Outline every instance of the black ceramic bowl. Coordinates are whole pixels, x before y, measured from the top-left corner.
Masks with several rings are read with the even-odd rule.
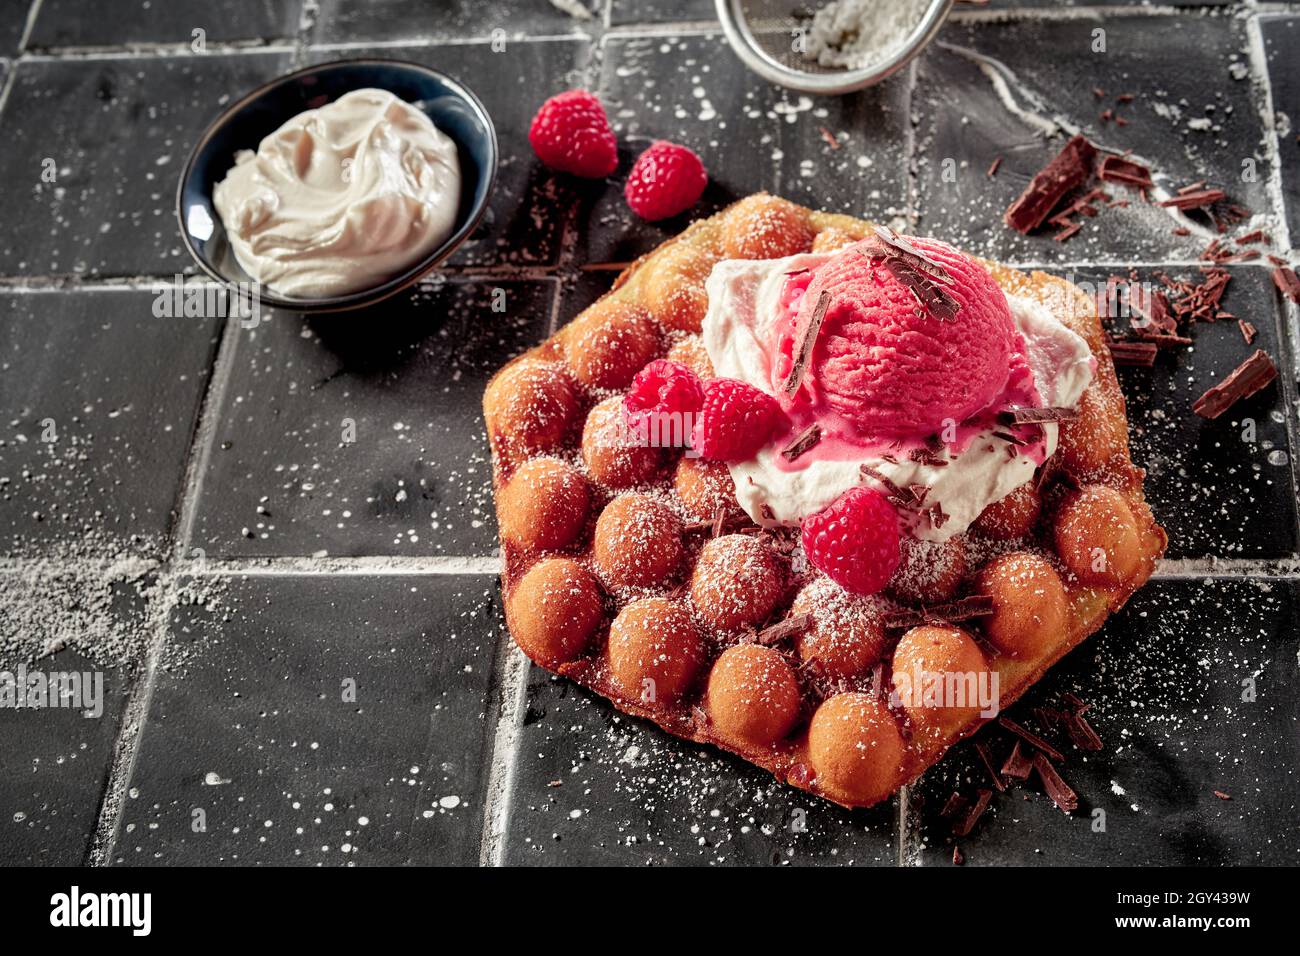
[[[450,255],[464,241],[483,216],[497,167],[497,140],[493,123],[479,99],[467,88],[443,73],[414,63],[380,59],[354,59],[313,66],[276,79],[246,95],[223,112],[202,135],[186,164],[177,193],[177,216],[186,247],[205,274],[222,283],[252,283],[252,279],[236,261],[213,201],[213,188],[233,166],[235,153],[242,149],[256,150],[261,140],[300,112],[325,105],[360,87],[384,89],[422,110],[457,145],[462,183],[455,228],[446,241],[412,266],[375,286],[349,294],[319,298],[298,298],[279,295],[264,286],[259,293],[260,304],[303,312],[343,311],[370,305],[408,287]]]

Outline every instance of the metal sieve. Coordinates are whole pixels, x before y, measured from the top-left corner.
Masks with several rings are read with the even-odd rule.
[[[954,0],[934,0],[902,44],[883,51],[888,54],[879,61],[852,68],[822,65],[802,52],[800,41],[806,37],[818,7],[826,5],[810,0],[715,0],[718,15],[728,41],[735,52],[747,66],[769,81],[798,91],[819,94],[844,94],[877,83],[900,69],[916,55],[941,27]],[[892,0],[877,0],[886,4]]]

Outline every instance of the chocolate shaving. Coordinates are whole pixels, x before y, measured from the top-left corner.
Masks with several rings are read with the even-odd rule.
[[[882,244],[887,248],[878,251],[887,259],[892,258],[902,260],[914,268],[927,274],[936,280],[945,284],[952,284],[954,280],[943,265],[919,250],[903,237],[886,227],[877,225],[873,227],[875,242],[871,245]]]
[[[822,436],[820,425],[814,424],[810,426],[781,451],[781,455],[787,460],[793,462],[805,453],[818,444]]]
[[[1102,159],[1098,173],[1101,180],[1149,188],[1153,186],[1151,173],[1148,167],[1130,160],[1115,156],[1107,156]]]
[[[1091,173],[1096,154],[1095,148],[1084,136],[1078,135],[1071,139],[1057,156],[1041,171],[1036,175],[1019,198],[1008,208],[1004,216],[1006,224],[1020,233],[1027,234],[1043,223],[1065,195],[1085,182]]]
[[[713,521],[712,534],[712,538],[720,538],[723,534],[727,513],[725,506],[719,505],[716,510]]]
[[[1054,761],[1060,762],[1064,759],[1061,753],[1044,739],[1031,732],[1016,722],[1004,716],[999,716],[998,722],[1003,728],[1019,737],[1031,746]]]
[[[1023,446],[1028,444],[1027,441],[1007,432],[995,431],[991,434],[997,438],[1016,446]]]
[[[949,517],[943,510],[938,502],[933,502],[924,512],[930,523],[931,527],[937,530],[945,524]]]
[[[1153,344],[1158,348],[1191,345],[1193,340],[1189,337],[1169,334],[1152,333],[1141,335],[1141,341]]]
[[[1002,162],[1002,156],[997,156],[992,162],[989,167],[986,174],[988,178],[993,178],[996,174]]]
[[[1065,692],[1062,696],[1062,698],[1074,714],[1082,714],[1091,708],[1091,705],[1085,702],[1072,692]]]
[[[1125,287],[1127,292],[1126,298],[1132,310],[1138,313],[1145,321],[1145,327],[1164,332],[1174,332],[1178,323],[1170,313],[1168,298],[1163,292],[1149,292],[1142,286],[1135,283],[1130,283]]]
[[[964,864],[965,858],[961,850],[959,845],[953,845],[952,863],[955,865],[960,866]]]
[[[1245,320],[1238,319],[1238,325],[1246,345],[1252,345],[1257,335],[1257,329],[1253,325]]]
[[[830,291],[823,290],[819,296],[799,344],[790,373],[783,387],[786,394],[792,396],[798,391],[811,359],[820,328],[831,301]]]
[[[917,609],[902,609],[888,613],[885,617],[884,621],[886,628],[907,628],[923,624],[951,624],[977,617],[987,616],[993,612],[993,601],[990,595],[974,595],[945,604],[928,607],[923,605]]]
[[[1034,424],[1052,423],[1072,420],[1078,417],[1078,411],[1072,408],[1056,406],[1046,407],[1018,407],[999,412],[997,418],[1001,424],[1011,426]]]
[[[1063,229],[1052,237],[1054,242],[1064,242],[1079,232],[1082,228],[1082,224],[1076,222]]]
[[[1233,798],[1228,793],[1218,790],[1212,790],[1213,794],[1218,798],[1225,801],[1229,801]]]
[[[992,795],[992,790],[987,788],[980,788],[977,792],[977,798],[975,802],[967,811],[964,817],[953,825],[952,831],[955,836],[964,837],[970,834],[989,803]]]
[[[1077,809],[1078,805],[1077,795],[1065,782],[1042,754],[1038,753],[1033,756],[1033,766],[1040,778],[1048,795],[1059,809],[1068,814]]]
[[[1226,199],[1226,193],[1218,189],[1199,189],[1195,191],[1184,192],[1180,190],[1179,195],[1158,204],[1163,207],[1171,207],[1183,210],[1203,208]]]
[[[969,800],[958,792],[954,791],[948,799],[940,812],[941,817],[950,817],[960,812],[968,806]]]
[[[1294,269],[1287,267],[1277,267],[1272,272],[1273,281],[1280,291],[1294,303],[1300,304],[1300,279]]]
[[[859,469],[861,474],[871,478],[880,483],[887,491],[887,500],[901,508],[918,508],[928,493],[929,486],[918,483],[913,483],[906,488],[902,488],[880,470],[864,462]]]
[[[1237,402],[1260,391],[1277,377],[1277,369],[1271,358],[1261,350],[1257,350],[1223,380],[1206,391],[1193,405],[1193,413],[1208,419],[1216,418]]]
[[[912,461],[927,465],[938,467],[945,467],[949,463],[941,454],[946,446],[938,434],[929,436],[924,445],[910,450],[907,457]]]
[[[804,613],[793,615],[780,622],[765,628],[756,635],[755,642],[764,645],[774,645],[790,637],[805,631],[812,625],[812,615]]]
[[[1081,750],[1095,752],[1102,750],[1104,746],[1103,742],[1097,733],[1080,713],[1065,712],[1062,717],[1063,724],[1073,744]]]
[[[1000,792],[1006,791],[1006,783],[995,767],[990,749],[984,741],[976,741],[975,748],[986,770],[996,789]]]
[[[1021,781],[1028,779],[1033,766],[1031,761],[1022,750],[1021,743],[1017,741],[1000,770],[1001,775]]]
[[[867,463],[862,463],[859,469],[860,473],[875,480],[885,487],[890,496],[895,496],[900,497],[904,495],[903,490],[890,478],[878,469]]]
[[[1154,365],[1156,354],[1158,350],[1155,344],[1147,342],[1129,342],[1113,341],[1108,343],[1112,359],[1116,365],[1127,366],[1150,367]]]
[[[943,322],[954,322],[962,306],[956,299],[934,281],[928,272],[915,268],[912,263],[901,258],[887,257],[884,261],[884,266],[900,283],[906,287],[913,298],[927,313]]]

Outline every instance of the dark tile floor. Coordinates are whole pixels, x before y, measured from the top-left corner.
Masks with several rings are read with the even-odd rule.
[[[972,836],[957,840],[970,864],[1220,865],[1225,864],[1296,865],[1300,858],[1300,834],[1295,827],[1300,779],[1300,707],[1293,692],[1300,674],[1299,588],[1294,580],[1202,578],[1152,582],[1095,637],[1056,666],[1008,715],[1034,727],[1033,707],[1059,705],[1062,693],[1075,692],[1092,705],[1086,717],[1107,746],[1102,754],[1086,754],[1051,736],[1066,756],[1059,772],[1079,795],[1079,809],[1069,817],[1059,812],[1035,782],[997,795]],[[922,865],[951,862],[953,838],[940,810],[953,791],[971,796],[988,778],[970,743],[961,745],[913,787],[914,820],[905,857]],[[999,761],[1011,750],[1008,738],[986,729],[978,739],[988,742]]]
[[[274,313],[256,329],[241,330],[231,351],[232,368],[221,398],[211,452],[202,473],[192,543],[212,556],[375,555],[487,555],[496,548],[496,525],[490,485],[491,463],[483,430],[475,426],[486,381],[505,360],[545,338],[554,303],[555,280],[452,281],[421,285],[415,293],[393,298],[361,315],[323,316],[305,322],[295,314]]]
[[[320,9],[312,35],[313,41],[322,43],[404,39],[412,37],[484,37],[496,34],[503,38],[549,36],[596,27],[603,12],[603,0],[577,0],[556,4],[531,0],[499,0],[490,4],[472,0],[448,0],[435,4],[420,0],[319,0]]]
[[[41,8],[28,44],[29,48],[99,47],[129,44],[191,44],[199,52],[207,42],[288,40],[298,31],[302,0],[116,0],[96,0],[93,16],[88,16],[86,0],[41,0]]]
[[[170,642],[139,746],[138,765],[125,797],[113,862],[133,864],[477,864],[492,723],[487,716],[500,623],[495,584],[482,576],[430,575],[374,576],[264,575],[205,583],[212,596],[204,606],[181,607],[170,617]]]
[[[1134,155],[1153,169],[1158,185],[1169,192],[1205,179],[1227,190],[1230,199],[1257,213],[1267,213],[1271,163],[1249,73],[1247,26],[1240,20],[1188,15],[1176,18],[1118,17],[1105,27],[1088,18],[948,24],[921,58],[913,114],[918,118],[916,162],[921,230],[947,236],[999,258],[1034,262],[1108,260],[1164,261],[1196,258],[1213,233],[1119,187],[1109,187],[1114,198],[1132,200],[1127,208],[1106,208],[1067,243],[1054,243],[1051,227],[1026,238],[1004,227],[1001,214],[1065,141],[1059,133],[1082,132],[1100,146]],[[1128,125],[1101,120],[1107,109]],[[1172,234],[1180,225],[1192,231],[1186,238]],[[1002,161],[994,177],[987,173],[998,157]]]
[[[769,775],[738,759],[665,735],[652,725],[614,712],[602,701],[536,667],[530,667],[501,858],[507,864],[546,865],[807,865],[812,864],[893,865],[897,858],[897,810],[894,804],[851,813],[775,783]]]
[[[285,71],[291,63],[287,53],[211,54],[200,56],[19,61],[0,124],[6,147],[0,154],[0,201],[10,222],[29,220],[39,228],[6,230],[0,241],[0,276],[162,276],[195,271],[181,244],[175,216],[175,184],[195,139],[219,110],[235,96]]]
[[[222,322],[215,318],[156,318],[153,314],[154,293],[149,290],[85,288],[74,291],[0,291],[0,372],[4,417],[0,438],[0,554],[30,554],[75,547],[81,553],[114,553],[126,545],[131,552],[159,555],[170,533],[202,396],[207,388]]]
[[[650,248],[684,223],[641,224],[624,211],[619,178],[583,184],[542,170],[526,144],[526,124],[543,97],[574,84],[597,87],[624,142],[623,170],[650,139],[677,138],[701,152],[713,178],[700,212],[762,187],[816,206],[890,219],[1092,283],[1136,261],[1141,276],[1193,274],[1207,236],[1175,237],[1177,221],[1151,205],[1109,209],[1070,243],[1010,235],[999,213],[1063,140],[1042,135],[1045,121],[1139,153],[1171,188],[1208,177],[1250,208],[1283,256],[1300,185],[1293,33],[1298,9],[1154,12],[1123,2],[1086,17],[1037,0],[994,3],[1023,13],[964,11],[913,69],[875,90],[827,101],[779,91],[746,74],[719,36],[709,0],[580,0],[586,19],[545,0],[492,4],[344,0],[298,3],[41,0],[25,51],[28,2],[0,7],[0,200],[13,227],[0,235],[0,666],[102,673],[104,713],[0,709],[0,779],[0,863],[316,863],[947,864],[953,851],[938,805],[980,784],[969,746],[960,748],[890,806],[849,814],[776,785],[741,762],[667,736],[523,662],[500,627],[495,532],[479,402],[488,375],[610,287],[616,264]],[[1081,811],[1065,818],[1034,788],[1001,796],[962,848],[970,863],[1296,863],[1297,635],[1296,393],[1293,373],[1215,423],[1191,415],[1189,401],[1247,354],[1234,322],[1198,326],[1195,347],[1123,374],[1136,457],[1149,471],[1148,494],[1174,542],[1155,583],[1035,689],[1018,714],[1071,690],[1087,698],[1106,751],[1069,755],[1063,771],[1080,795]],[[154,317],[152,283],[190,269],[172,219],[174,181],[195,136],[230,98],[295,65],[373,52],[427,62],[464,79],[485,100],[501,134],[502,164],[489,217],[440,278],[365,315],[320,320],[274,312],[258,327]],[[1261,346],[1292,370],[1295,315],[1259,265],[1235,266],[1225,307],[1257,325]],[[136,680],[146,659],[160,662],[153,684]],[[1106,30],[1107,53],[1090,52],[1097,27]],[[1132,122],[1102,124],[1108,106]],[[208,52],[186,49],[201,28]]]

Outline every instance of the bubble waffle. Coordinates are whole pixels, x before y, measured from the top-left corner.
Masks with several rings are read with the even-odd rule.
[[[693,226],[625,269],[610,292],[541,345],[512,361],[489,383],[484,400],[504,561],[503,590],[510,632],[529,658],[682,738],[717,745],[771,771],[778,779],[846,806],[867,806],[887,798],[989,718],[972,707],[924,708],[905,681],[917,668],[996,676],[1004,709],[1147,581],[1168,540],[1142,497],[1143,472],[1129,458],[1125,406],[1091,298],[1060,278],[984,263],[1003,290],[1036,300],[1089,344],[1098,366],[1074,420],[1061,423],[1059,448],[1028,483],[986,509],[966,533],[939,544],[910,543],[886,592],[858,598],[802,565],[793,530],[759,528],[737,507],[724,466],[688,457],[678,449],[619,447],[616,427],[622,392],[645,362],[667,355],[708,378],[713,371],[698,334],[708,304],[702,282],[719,259],[834,251],[869,235],[869,223],[805,209],[775,197],[756,194]],[[978,616],[905,614],[973,597],[992,606]]]

